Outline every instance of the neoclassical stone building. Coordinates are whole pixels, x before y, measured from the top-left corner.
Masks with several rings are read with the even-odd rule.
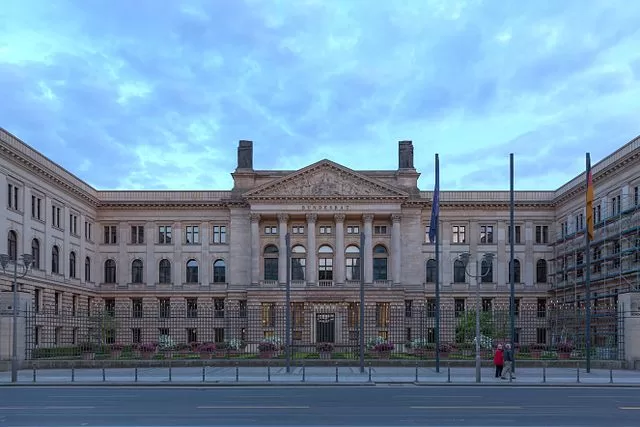
[[[428,239],[432,192],[418,189],[419,172],[413,167],[413,144],[409,141],[399,141],[398,169],[379,171],[355,171],[326,159],[296,171],[256,170],[253,166],[253,142],[240,140],[233,189],[205,191],[104,191],[93,188],[4,130],[0,131],[0,229],[7,236],[0,240],[0,253],[34,255],[34,269],[21,281],[20,290],[30,294],[35,308],[78,313],[97,306],[126,313],[161,313],[177,303],[188,309],[261,306],[263,311],[283,303],[287,269],[285,235],[289,233],[291,241],[291,275],[292,303],[323,308],[337,305],[351,312],[359,299],[360,279],[364,280],[367,302],[378,306],[382,314],[389,305],[408,307],[433,302],[435,287],[434,245]],[[474,304],[476,284],[456,259],[460,253],[470,252],[475,260],[487,251],[495,254],[492,266],[482,265],[485,275],[479,283],[483,306],[506,303],[508,296],[509,236],[515,239],[516,295],[519,304],[572,303],[581,296],[580,252],[584,225],[584,173],[557,190],[516,191],[515,232],[509,233],[508,191],[441,191],[441,264],[442,304],[461,310]],[[596,196],[600,269],[593,275],[595,290],[608,299],[619,289],[638,286],[638,187],[640,183],[640,139],[636,138],[593,167]],[[10,290],[9,277],[3,274],[0,284],[3,290]],[[360,232],[365,233],[365,247],[360,248]],[[364,259],[364,277],[360,278],[360,259]],[[624,224],[616,233],[610,224]]]

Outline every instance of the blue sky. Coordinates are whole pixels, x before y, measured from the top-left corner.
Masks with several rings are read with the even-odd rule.
[[[238,139],[253,139],[256,169],[298,169],[325,157],[355,169],[397,169],[397,140],[413,139],[421,189],[433,187],[433,154],[441,153],[441,189],[508,189],[508,153],[516,153],[516,189],[554,189],[584,170],[584,152],[589,150],[595,163],[640,133],[638,115],[640,85],[640,3],[623,0],[545,0],[530,2],[431,0],[183,0],[4,0],[0,15],[0,125],[99,189],[229,189]]]

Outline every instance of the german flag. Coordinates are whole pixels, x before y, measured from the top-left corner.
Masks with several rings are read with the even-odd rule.
[[[586,217],[587,235],[588,241],[592,241],[594,238],[594,210],[593,208],[594,192],[592,176],[591,168],[590,155],[588,152],[586,155],[586,170],[587,178],[586,201]]]

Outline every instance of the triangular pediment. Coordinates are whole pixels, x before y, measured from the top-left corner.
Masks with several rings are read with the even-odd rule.
[[[307,167],[253,189],[244,194],[245,198],[253,199],[276,198],[301,199],[317,198],[328,199],[371,198],[391,198],[402,199],[408,197],[408,194],[392,186],[359,173],[329,160],[322,160]]]

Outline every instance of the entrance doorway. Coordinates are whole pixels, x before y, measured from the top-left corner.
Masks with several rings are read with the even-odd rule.
[[[324,342],[335,343],[335,313],[316,313],[316,342]]]

